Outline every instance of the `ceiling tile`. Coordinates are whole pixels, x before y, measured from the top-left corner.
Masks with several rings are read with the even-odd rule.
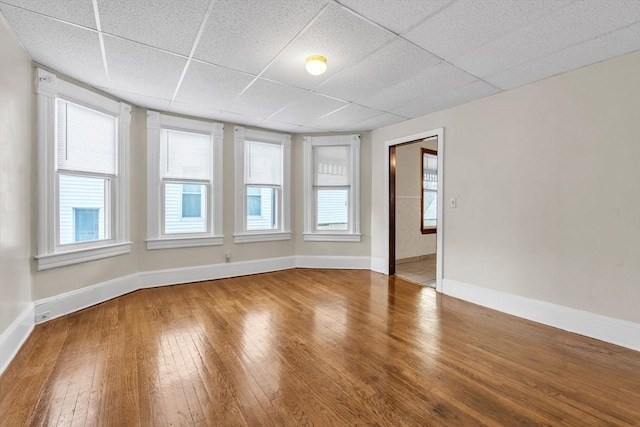
[[[292,0],[264,1],[228,0],[216,2],[194,55],[198,59],[215,64],[251,73],[257,75],[275,56],[326,4],[326,0]]]
[[[450,90],[445,93],[435,97],[430,97],[418,100],[413,100],[402,107],[397,109],[397,113],[409,117],[417,117],[458,105],[498,93],[501,91],[490,84],[479,80],[476,80],[467,85]]]
[[[485,78],[485,80],[503,89],[507,90],[572,70],[579,67],[595,63],[613,57],[621,55],[637,50],[640,46],[640,22],[628,27],[568,48],[540,59],[517,66]]]
[[[349,105],[328,115],[309,123],[309,127],[322,129],[326,129],[330,131],[338,131],[349,127],[353,124],[369,119],[376,116],[379,116],[382,112],[377,110],[365,107],[355,104],[349,104]]]
[[[243,94],[232,102],[229,106],[229,110],[238,113],[256,117],[257,118],[265,118],[270,116],[286,105],[306,95],[308,91],[268,80],[261,79],[257,79]]]
[[[370,23],[337,5],[330,3],[320,17],[298,38],[291,43],[266,70],[263,77],[295,86],[310,89],[314,88],[335,74],[343,68],[356,63],[393,38],[392,34]],[[305,71],[305,59],[311,54],[327,56],[328,68],[324,75],[314,77]]]
[[[509,2],[506,8],[504,0],[461,0],[431,17],[402,36],[444,59],[451,59],[473,50],[516,28],[523,26],[545,15],[557,10],[570,1],[568,0],[534,0]]]
[[[398,34],[400,34],[436,12],[448,4],[453,0],[403,0],[400,2],[397,0],[379,0],[375,1],[367,0],[338,0],[341,4],[366,17],[372,21]]]
[[[32,11],[61,20],[90,28],[96,29],[96,25],[92,0],[2,0],[3,3],[14,5],[27,10]]]
[[[200,26],[205,16],[210,0],[189,0],[188,7],[182,2],[175,2],[163,0],[148,0],[142,1],[120,0],[99,1],[99,8],[102,31],[124,38],[184,55],[189,55]]]
[[[94,31],[56,21],[37,14],[7,5],[2,5],[1,9],[13,30],[35,61],[54,70],[91,85],[102,88],[108,85],[103,63],[98,34]]]
[[[348,104],[344,102],[313,93],[309,93],[296,101],[290,104],[270,118],[276,120],[287,123],[306,126],[310,123],[322,116]]]
[[[178,102],[202,106],[208,108],[223,110],[231,103],[254,78],[254,77],[247,74],[208,64],[203,63],[196,61],[191,61],[175,100]]]
[[[356,65],[348,68],[316,89],[317,92],[349,101],[365,98],[380,90],[397,84],[416,75],[424,69],[433,66],[441,60],[413,44],[401,39],[397,39],[371,55]]]
[[[627,26],[640,20],[640,0],[609,0],[607,1],[580,1],[572,3],[552,14],[525,27],[520,28],[463,56],[449,61],[479,77],[484,77],[550,54],[571,46],[608,33]]]
[[[179,114],[190,116],[197,118],[201,118],[210,120],[225,121],[224,117],[234,114],[230,113],[225,114],[222,110],[210,109],[202,106],[190,104],[186,104],[173,101],[170,105],[168,109],[169,112]],[[241,116],[237,115],[235,116],[239,117]]]
[[[419,106],[429,98],[435,97],[455,88],[464,86],[475,80],[473,76],[447,63],[441,63],[433,67],[427,68],[412,78],[390,87],[377,91],[365,98],[357,100],[359,104],[409,117],[415,117],[415,114],[406,114],[407,105]]]
[[[185,58],[174,55],[143,45],[104,35],[104,39],[108,68],[112,89],[135,94],[165,99],[171,99],[183,70],[186,62]]]
[[[327,132],[327,131],[323,129],[319,129],[303,126],[298,126],[291,132],[298,134],[310,134]]]
[[[384,113],[379,115],[363,121],[362,122],[354,123],[351,130],[356,130],[365,131],[377,129],[396,123],[407,120],[407,117],[399,116],[394,114],[388,113]]]

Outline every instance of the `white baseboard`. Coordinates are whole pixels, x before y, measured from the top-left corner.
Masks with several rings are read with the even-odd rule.
[[[39,300],[35,302],[35,318],[37,319],[45,313],[49,313],[46,319],[41,320],[36,323],[41,323],[103,302],[139,289],[138,273],[129,275],[107,281],[55,296]]]
[[[241,276],[290,269],[295,267],[295,256],[287,257],[263,259],[220,264],[177,268],[175,269],[159,270],[139,273],[140,288],[146,288],[185,283]]]
[[[388,265],[386,260],[381,258],[372,257],[371,260],[371,264],[370,269],[373,271],[383,274],[388,274]]]
[[[25,308],[7,328],[0,336],[0,376],[3,373],[31,333],[34,327],[34,304],[30,303]]]
[[[300,268],[310,268],[343,269],[370,269],[371,262],[369,257],[347,256],[295,256],[295,267]]]
[[[640,351],[640,324],[567,307],[547,302],[505,293],[498,291],[449,279],[444,279],[442,292],[447,295],[519,317],[624,347]]]

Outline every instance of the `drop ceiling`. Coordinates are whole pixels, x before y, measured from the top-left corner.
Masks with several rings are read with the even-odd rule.
[[[640,0],[199,0],[0,0],[0,11],[35,62],[142,107],[234,123],[297,133],[340,131],[367,131],[481,98],[640,49]],[[311,54],[327,56],[328,72],[314,77],[305,72],[304,59]]]

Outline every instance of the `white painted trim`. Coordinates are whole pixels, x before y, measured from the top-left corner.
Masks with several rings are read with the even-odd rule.
[[[59,79],[52,73],[37,67],[36,76],[38,143],[38,235],[36,255],[37,269],[42,270],[124,254],[130,252],[130,205],[130,190],[129,175],[131,107],[127,104],[119,102],[89,90]],[[55,126],[56,100],[57,96],[115,116],[118,124],[117,147],[118,174],[111,180],[113,184],[111,204],[111,240],[86,242],[81,249],[69,250],[56,244],[58,231],[58,211],[56,207],[58,202],[58,176],[55,155],[56,135]]]
[[[129,275],[117,278],[58,295],[52,297],[41,299],[35,302],[35,314],[36,318],[47,311],[51,314],[47,319],[37,323],[42,323],[59,317],[63,315],[78,311],[139,289],[138,273],[134,273]]]
[[[304,241],[336,242],[361,242],[361,234],[343,233],[321,233],[317,232],[315,233],[303,233],[303,237]]]
[[[479,286],[444,278],[442,292],[447,295],[502,312],[557,328],[621,346],[640,351],[640,324],[597,314],[538,300],[506,293]]]
[[[36,255],[37,267],[38,271],[44,270],[90,261],[106,258],[130,253],[132,242],[123,242],[121,243],[115,243],[102,246],[86,248],[64,252],[60,252],[52,254],[42,255]]]
[[[292,232],[266,232],[264,233],[248,233],[238,234],[234,235],[234,243],[242,243],[263,242],[274,241],[291,240],[292,236]]]
[[[388,274],[388,265],[387,260],[381,258],[373,257],[371,259],[371,270],[382,274]]]
[[[4,372],[17,353],[30,335],[34,327],[34,303],[29,303],[24,309],[11,323],[0,336],[0,376]]]
[[[256,260],[198,266],[143,272],[139,273],[139,278],[140,288],[146,288],[211,280],[248,275],[291,269],[295,267],[295,257],[282,257],[278,258],[260,259]]]
[[[303,194],[304,212],[303,216],[304,222],[303,227],[304,241],[360,242],[360,134],[350,134],[348,135],[318,136],[308,136],[303,138]],[[350,154],[350,182],[348,223],[349,229],[341,233],[319,232],[315,230],[316,205],[313,187],[314,183],[314,171],[313,148],[319,146],[345,146],[349,148]]]
[[[298,268],[333,269],[354,269],[369,270],[371,264],[370,257],[346,256],[299,256],[301,255],[295,257],[295,267]]]
[[[288,240],[282,236],[286,234],[291,234],[291,193],[292,189],[291,180],[291,136],[287,134],[254,130],[239,126],[234,126],[234,162],[235,168],[234,181],[235,185],[234,194],[234,242],[239,243],[278,240]],[[245,186],[245,142],[248,140],[274,144],[282,146],[282,172],[281,191],[282,199],[277,210],[281,215],[278,219],[279,229],[275,231],[283,235],[279,238],[265,238],[261,240],[252,240],[251,236],[274,235],[278,233],[252,233],[245,230],[246,207]]]
[[[222,236],[208,236],[204,237],[197,237],[175,238],[149,239],[146,240],[147,244],[147,250],[167,249],[174,248],[193,247],[216,246],[223,245],[224,237]]]
[[[388,218],[389,206],[389,147],[411,141],[433,137],[437,137],[438,147],[438,193],[437,197],[438,209],[438,233],[436,233],[436,292],[442,292],[444,257],[444,232],[445,228],[444,207],[444,157],[445,153],[444,148],[444,128],[439,128],[430,131],[409,135],[391,140],[385,142],[384,153],[384,163],[387,173],[384,173],[384,209],[385,226],[383,232],[385,251],[385,257],[388,261],[389,255],[389,222]],[[389,274],[388,263],[386,260],[382,272],[384,274]]]
[[[222,245],[223,185],[223,167],[222,150],[224,124],[172,116],[149,110],[147,114],[147,250],[218,245]],[[162,180],[160,171],[161,133],[162,129],[170,129],[188,132],[197,132],[209,135],[212,149],[211,163],[212,177],[208,180],[209,188],[207,196],[207,232],[192,235],[184,234],[179,237],[168,235],[163,235],[163,213]]]

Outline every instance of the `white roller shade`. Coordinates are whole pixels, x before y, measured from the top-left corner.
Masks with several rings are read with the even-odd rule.
[[[57,170],[75,171],[113,175],[117,174],[116,159],[116,117],[60,99],[56,99],[56,126]]]
[[[281,145],[277,144],[266,143],[250,141],[246,141],[245,150],[245,184],[272,185],[281,185],[282,181],[282,162],[283,154]]]
[[[345,186],[350,185],[350,148],[347,146],[318,146],[313,148],[314,168],[314,185],[319,186]]]
[[[163,129],[161,137],[160,164],[160,173],[163,178],[210,180],[212,173],[211,159],[212,147],[210,135],[173,130]]]

